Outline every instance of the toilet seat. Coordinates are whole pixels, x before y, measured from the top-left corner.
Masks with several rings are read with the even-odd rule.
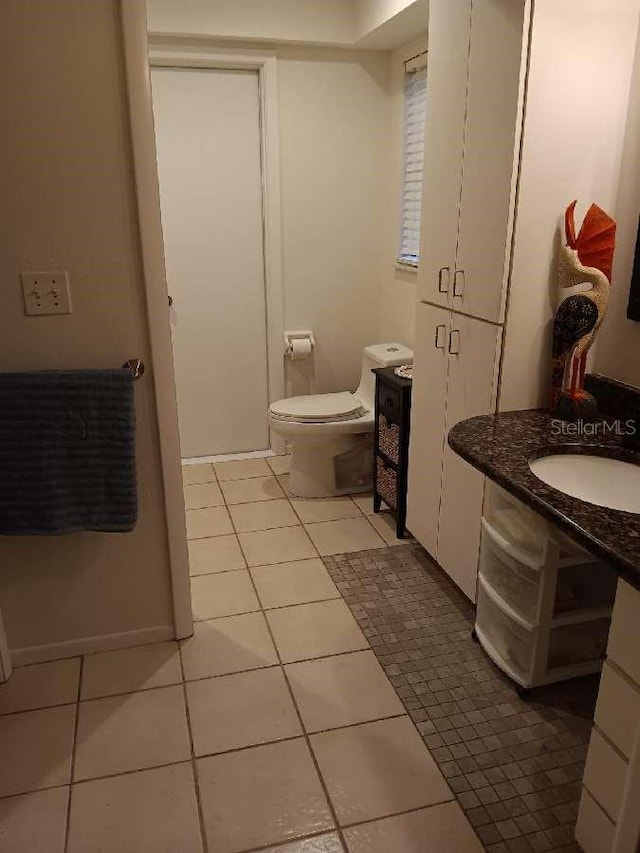
[[[270,416],[275,420],[287,422],[318,423],[328,423],[352,420],[362,417],[366,410],[359,399],[353,394],[349,392],[341,392],[316,395],[308,395],[282,399],[272,404],[269,410]]]

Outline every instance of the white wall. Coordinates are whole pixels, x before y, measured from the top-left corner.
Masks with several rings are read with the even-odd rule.
[[[578,223],[591,201],[613,213],[617,208],[630,80],[638,23],[638,0],[620,0],[613,15],[609,0],[565,0],[561,3],[547,1],[535,3],[535,22],[531,54],[515,243],[500,400],[500,409],[516,409],[545,404],[548,400],[552,322],[557,302],[555,261],[564,209],[575,198],[579,198]]]
[[[428,0],[354,0],[354,40],[358,46],[370,49],[393,49],[402,48],[403,44],[412,39],[428,26]]]
[[[428,0],[239,0],[147,0],[149,32],[157,34],[195,34],[230,40],[248,40],[344,47],[356,46],[368,49],[393,49],[426,26],[428,14]]]
[[[1,8],[3,100],[1,110],[9,132],[3,138],[5,172],[0,270],[4,296],[0,320],[0,370],[120,366],[127,357],[142,357],[151,369],[132,177],[117,0],[57,0],[5,1]],[[138,470],[140,483],[140,519],[135,532],[126,535],[78,534],[60,537],[0,538],[0,601],[10,646],[14,649],[171,625],[171,597],[156,410],[150,374],[136,385]],[[24,318],[17,272],[33,270],[69,270],[75,313],[69,317]]]
[[[308,383],[304,364],[288,364],[288,393],[322,392],[356,387],[359,379],[362,348],[378,339],[378,308],[380,273],[386,258],[386,206],[390,176],[388,152],[392,137],[388,93],[388,61],[385,53],[278,47],[278,62],[284,274],[285,328],[311,328],[315,331],[317,345],[314,357],[315,384]]]
[[[240,0],[147,0],[149,32],[154,33],[182,33],[214,36],[220,38],[306,42],[331,45],[350,45],[353,40],[354,12],[351,0]]]
[[[381,269],[381,281],[379,307],[380,341],[399,341],[413,347],[417,290],[417,272],[399,269],[395,263],[398,254],[403,171],[404,165],[403,150],[404,94],[404,61],[427,49],[427,36],[425,32],[389,54],[389,87],[391,118],[391,137],[388,168],[390,172],[389,193],[386,205],[387,215],[384,257]]]
[[[640,42],[637,43],[627,126],[617,204],[613,215],[618,221],[612,280],[613,285],[610,295],[609,309],[598,340],[594,367],[596,371],[640,387],[640,323],[626,319],[626,313],[640,210]]]

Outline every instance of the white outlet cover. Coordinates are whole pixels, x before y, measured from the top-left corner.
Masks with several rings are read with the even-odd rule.
[[[42,272],[21,272],[20,277],[24,303],[24,310],[26,315],[30,316],[64,314],[72,314],[72,309],[68,275],[67,271],[46,271]]]

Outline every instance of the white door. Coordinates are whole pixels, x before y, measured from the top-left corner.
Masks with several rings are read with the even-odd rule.
[[[434,559],[437,555],[438,521],[441,487],[443,446],[444,440],[448,361],[447,345],[450,323],[450,311],[422,303],[418,303],[416,311],[416,330],[414,350],[414,374],[412,386],[412,424],[409,455],[409,474],[407,504],[407,527]]]
[[[169,294],[173,299],[172,330],[182,457],[195,457],[265,449],[269,446],[267,417],[268,391],[265,280],[264,275],[259,79],[257,72],[209,69],[154,67],[151,72],[162,217]]]
[[[438,563],[472,601],[476,600],[476,585],[484,485],[484,476],[455,453],[445,444],[444,453],[437,556]],[[459,421],[475,416],[488,414],[495,409],[496,380],[501,334],[500,327],[461,315],[451,314],[451,328],[446,425],[446,433]]]
[[[472,29],[469,58],[469,73],[458,250],[456,264],[459,271],[453,290],[453,306],[455,310],[496,322],[500,321],[503,310],[503,298],[508,272],[517,165],[524,79],[521,69],[523,65],[523,42],[525,3],[511,0],[486,0],[473,4]]]
[[[461,188],[467,77],[470,30],[471,0],[431,0],[429,12],[429,48],[427,68],[425,147],[421,221],[420,262],[418,272],[419,300],[442,305],[451,305],[458,230],[459,205]]]

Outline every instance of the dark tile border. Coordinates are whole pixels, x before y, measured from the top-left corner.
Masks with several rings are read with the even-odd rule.
[[[573,836],[599,678],[595,675],[535,690],[527,702],[519,698],[511,681],[494,666],[470,636],[475,609],[418,544],[321,558],[369,641],[372,648],[486,849],[495,853],[577,853],[580,849]]]

